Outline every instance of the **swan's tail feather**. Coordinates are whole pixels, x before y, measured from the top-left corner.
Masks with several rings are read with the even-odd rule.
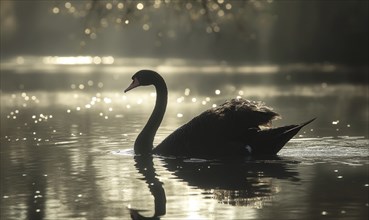
[[[253,151],[258,153],[259,154],[277,154],[288,141],[299,132],[301,128],[305,126],[315,120],[317,118],[315,118],[303,123],[302,123],[298,125],[290,125],[276,128],[272,128],[264,130],[260,130],[258,133],[257,143]]]

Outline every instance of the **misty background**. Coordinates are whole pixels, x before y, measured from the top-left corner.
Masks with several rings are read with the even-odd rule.
[[[215,60],[231,62],[263,63],[326,62],[353,65],[368,65],[368,1],[357,0],[303,1],[250,0],[240,1],[225,0],[193,1],[130,1],[21,1],[1,0],[1,60],[20,55],[55,56],[96,55],[100,56],[109,55],[119,57],[147,57]]]

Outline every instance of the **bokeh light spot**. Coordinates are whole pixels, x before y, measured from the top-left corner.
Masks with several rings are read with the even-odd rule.
[[[52,11],[54,14],[58,14],[60,11],[61,10],[57,7],[54,7],[52,10]]]
[[[142,10],[144,7],[145,6],[141,3],[138,3],[136,6],[138,10]]]

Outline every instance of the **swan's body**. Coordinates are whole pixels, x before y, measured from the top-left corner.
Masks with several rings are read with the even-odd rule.
[[[158,73],[148,70],[141,70],[132,77],[133,82],[124,92],[128,91],[138,86],[155,85],[157,96],[155,107],[146,125],[136,139],[134,147],[135,153],[142,154],[152,153],[162,155],[167,155],[191,157],[216,157],[239,156],[267,154],[275,154],[304,126],[313,120],[299,125],[292,125],[275,128],[270,127],[271,121],[280,117],[279,115],[261,102],[250,101],[243,99],[233,99],[215,108],[210,109],[204,112],[176,130],[165,139],[155,148],[153,148],[153,142],[156,132],[159,127],[165,113],[167,102],[167,88],[163,78]]]

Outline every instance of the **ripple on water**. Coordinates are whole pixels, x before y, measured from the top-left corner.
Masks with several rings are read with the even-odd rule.
[[[369,140],[364,137],[360,136],[352,137],[354,136],[343,136],[339,137],[305,138],[293,139],[283,148],[279,154],[281,156],[296,157],[308,159],[314,159],[327,160],[334,159],[338,161],[337,158],[346,159],[340,162],[346,162],[349,160],[358,159],[362,165],[362,161],[369,156],[369,152],[367,148]]]
[[[78,140],[69,140],[67,141],[61,141],[53,143],[56,145],[68,145],[73,144],[78,142]]]
[[[114,155],[129,156],[134,156],[135,154],[134,155],[134,151],[131,147],[131,149],[125,149],[119,150],[109,151]]]

